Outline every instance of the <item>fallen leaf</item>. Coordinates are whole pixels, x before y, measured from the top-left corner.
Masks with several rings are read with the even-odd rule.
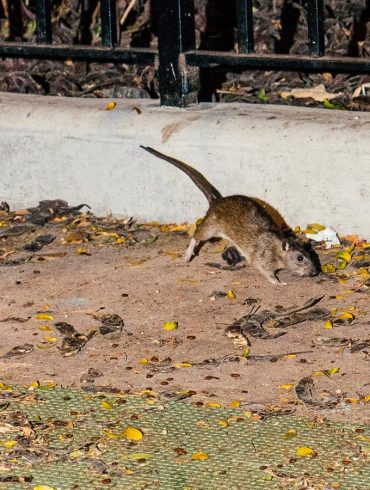
[[[231,299],[235,299],[236,298],[235,294],[233,290],[228,290],[226,294],[227,298]]]
[[[144,453],[138,452],[140,453],[134,453],[129,455],[128,458],[129,459],[136,460],[145,459],[149,459],[153,457],[153,455],[149,453]]]
[[[2,442],[2,446],[6,448],[7,449],[11,449],[15,446],[16,446],[18,442],[15,440],[9,440]]]
[[[247,347],[243,349],[242,353],[242,357],[244,358],[248,358],[250,355],[250,348]]]
[[[187,362],[183,362],[175,364],[175,367],[182,367],[187,368],[192,366],[192,364]]]
[[[321,84],[308,89],[302,88],[293,89],[291,92],[280,92],[279,94],[282,98],[286,99],[291,96],[295,98],[311,98],[319,102],[323,102],[326,100],[330,100],[341,96],[344,94],[340,92],[336,93],[331,93],[327,92],[324,85]]]
[[[330,263],[326,264],[321,264],[321,268],[322,272],[327,273],[332,273],[336,271],[336,266],[334,264]]]
[[[296,455],[300,457],[304,457],[312,455],[315,451],[312,448],[308,447],[299,447],[297,448],[296,449]]]
[[[44,338],[45,341],[53,343],[53,342],[57,342],[58,339],[56,337],[45,335]]]
[[[80,247],[76,249],[76,253],[79,255],[85,255],[90,256],[91,254],[87,248],[88,247]]]
[[[109,111],[115,109],[116,105],[116,102],[112,101],[108,103],[105,109]]]
[[[345,402],[349,404],[356,404],[360,402],[361,401],[357,398],[353,397],[350,397],[345,399]]]
[[[101,406],[105,409],[110,410],[114,408],[113,404],[105,400],[102,400],[101,402]]]
[[[282,384],[278,386],[280,388],[286,390],[290,390],[295,386],[292,384]]]
[[[143,438],[143,434],[140,429],[136,428],[137,427],[127,426],[123,432],[123,435],[126,439],[134,441],[138,441],[142,439]]]
[[[192,453],[191,459],[194,460],[207,460],[209,458],[208,454],[207,454],[203,452],[198,452],[193,454]]]
[[[337,318],[342,319],[353,319],[354,317],[351,313],[347,312],[344,312]]]
[[[42,320],[49,321],[54,320],[54,318],[51,314],[45,313],[39,313],[34,317],[38,320]]]
[[[220,426],[225,427],[229,427],[229,423],[225,420],[220,420],[217,422]]]
[[[221,404],[217,402],[209,402],[204,405],[208,408],[220,408],[221,406]]]
[[[239,408],[241,404],[241,401],[239,400],[233,400],[229,405],[230,408]]]
[[[37,485],[33,487],[33,490],[55,490],[55,488],[47,485]]]
[[[297,436],[297,430],[295,429],[290,429],[284,434],[283,438],[287,440],[291,439]]]
[[[325,321],[324,326],[325,329],[332,329],[333,327],[333,325],[331,321],[330,320],[326,320],[328,321]]]
[[[177,329],[178,327],[178,322],[176,321],[168,321],[170,322],[165,322],[162,327],[163,329],[167,331],[171,331]]]
[[[326,376],[331,376],[331,375],[336,373],[339,372],[339,368],[335,367],[328,369],[324,371],[324,374],[328,375]]]

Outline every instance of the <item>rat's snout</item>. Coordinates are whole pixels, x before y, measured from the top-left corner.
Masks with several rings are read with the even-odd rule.
[[[319,273],[322,271],[316,270],[314,271],[313,271],[310,273],[309,274],[310,278],[311,277],[319,275]]]
[[[314,263],[312,269],[309,274],[310,277],[316,276],[320,274],[321,272],[321,266],[319,262],[318,263]]]

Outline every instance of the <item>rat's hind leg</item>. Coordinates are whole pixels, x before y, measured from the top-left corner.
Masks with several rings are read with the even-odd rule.
[[[198,225],[194,234],[190,241],[189,245],[185,254],[185,261],[189,262],[194,256],[198,253],[204,242],[215,236],[217,236],[215,232],[214,227],[205,219],[202,223]]]

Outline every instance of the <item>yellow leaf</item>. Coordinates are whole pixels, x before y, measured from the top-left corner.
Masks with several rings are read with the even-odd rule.
[[[290,429],[283,435],[284,439],[288,440],[293,438],[297,436],[297,430],[295,429]]]
[[[235,299],[236,295],[235,297],[235,294],[233,290],[228,290],[226,294],[227,296],[227,298],[231,299]]]
[[[123,431],[123,435],[126,439],[134,441],[138,441],[142,439],[143,438],[143,434],[140,429],[139,429],[135,427],[129,426]]]
[[[189,225],[186,223],[182,224],[169,224],[160,226],[160,230],[163,232],[177,232],[188,231],[189,229]]]
[[[345,402],[351,404],[355,404],[359,403],[360,400],[359,399],[354,397],[349,397],[351,398],[347,398],[346,397]]]
[[[55,488],[47,485],[37,485],[33,487],[33,490],[55,490]]]
[[[239,400],[233,400],[229,405],[230,408],[239,408],[241,404],[241,401]]]
[[[321,264],[321,268],[322,272],[327,273],[332,273],[336,271],[336,268],[334,264],[330,263],[326,264]]]
[[[113,404],[105,400],[102,400],[101,402],[101,406],[106,409],[109,410],[113,409],[114,408]]]
[[[229,423],[225,420],[220,420],[217,422],[220,426],[225,427],[229,427]]]
[[[167,331],[171,331],[177,329],[178,327],[178,322],[176,321],[168,321],[170,322],[165,322],[162,327],[163,329]]]
[[[312,376],[316,376],[317,377],[325,375],[323,374],[325,373],[321,371],[318,371],[314,372],[310,375]]]
[[[353,315],[351,313],[347,312],[343,312],[339,317],[339,319],[353,319]]]
[[[129,455],[128,458],[129,459],[135,460],[144,459],[149,459],[153,457],[153,455],[149,453],[144,453],[138,452],[140,453],[134,453]]]
[[[221,406],[221,404],[216,402],[209,402],[205,404],[206,407],[211,408],[220,408]]]
[[[370,393],[369,395],[362,397],[361,400],[362,401],[365,403],[366,403],[370,402]]]
[[[76,249],[76,253],[79,255],[91,255],[88,250],[87,247],[80,247]]]
[[[0,382],[0,390],[11,390],[11,386],[2,382]]]
[[[143,358],[139,360],[139,364],[144,365],[148,364],[149,363],[148,359],[144,358]]]
[[[282,384],[278,386],[280,388],[286,390],[290,390],[295,386],[292,384]]]
[[[324,371],[324,375],[325,374],[329,376],[338,372],[339,372],[339,368],[334,367],[329,369],[328,369]]]
[[[58,339],[55,337],[46,335],[45,337],[44,335],[44,339],[48,342],[56,342]]]
[[[242,357],[247,358],[250,356],[250,348],[246,347],[248,348],[244,348],[242,352]]]
[[[304,457],[309,456],[313,454],[314,454],[314,450],[312,448],[306,447],[299,447],[297,448],[296,449],[296,455],[300,457]]]
[[[338,259],[343,260],[347,262],[349,262],[351,259],[351,254],[349,252],[345,251],[342,251],[338,252],[337,255],[336,255]]]
[[[207,454],[203,452],[198,452],[193,454],[192,453],[191,459],[194,460],[207,460],[209,458],[208,454]]]
[[[344,299],[344,296],[342,295],[338,295],[334,297],[339,300]]]
[[[318,223],[307,224],[307,228],[316,232],[322,231],[326,229],[326,227],[325,226]]]
[[[38,328],[43,331],[47,331],[50,332],[54,330],[50,327],[51,326],[46,325],[42,325]]]
[[[121,238],[117,238],[115,242],[116,244],[120,244],[125,243],[126,239],[122,237]]]
[[[6,448],[7,449],[12,449],[16,444],[17,446],[17,441],[15,440],[9,440],[2,442],[2,446]]]
[[[70,459],[73,460],[83,457],[85,454],[86,453],[82,450],[79,450],[77,449],[70,452],[69,455]]]
[[[330,320],[326,320],[324,324],[324,328],[327,329],[332,329],[333,327],[333,325],[331,321]]]
[[[346,269],[346,268],[348,264],[349,263],[343,260],[338,260],[338,268],[339,270],[343,270]]]
[[[192,366],[192,364],[187,362],[183,362],[175,364],[175,367],[182,367],[187,368]]]
[[[297,354],[288,354],[284,356],[284,359],[288,360],[289,359],[293,359],[297,357]]]
[[[51,314],[43,313],[39,313],[34,317],[38,320],[42,320],[49,321],[54,320],[54,318]]]
[[[116,105],[116,102],[112,101],[108,103],[106,107],[106,110],[110,111],[111,110],[115,109]]]

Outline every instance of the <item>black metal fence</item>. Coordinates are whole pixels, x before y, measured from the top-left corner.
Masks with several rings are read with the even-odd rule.
[[[0,56],[42,59],[132,63],[139,64],[158,64],[159,89],[162,105],[183,107],[196,102],[199,89],[199,68],[218,65],[261,70],[280,70],[310,72],[354,73],[361,74],[370,73],[370,58],[342,57],[333,57],[325,56],[324,36],[324,0],[307,0],[307,18],[309,55],[263,54],[254,54],[253,13],[252,4],[254,0],[227,0],[236,2],[238,42],[238,53],[232,52],[197,50],[195,44],[194,0],[159,0],[157,17],[158,50],[147,48],[118,48],[117,42],[116,0],[100,0],[101,28],[101,46],[69,45],[57,45],[52,43],[51,12],[51,0],[35,0],[37,44],[21,42],[8,42],[0,43]]]

